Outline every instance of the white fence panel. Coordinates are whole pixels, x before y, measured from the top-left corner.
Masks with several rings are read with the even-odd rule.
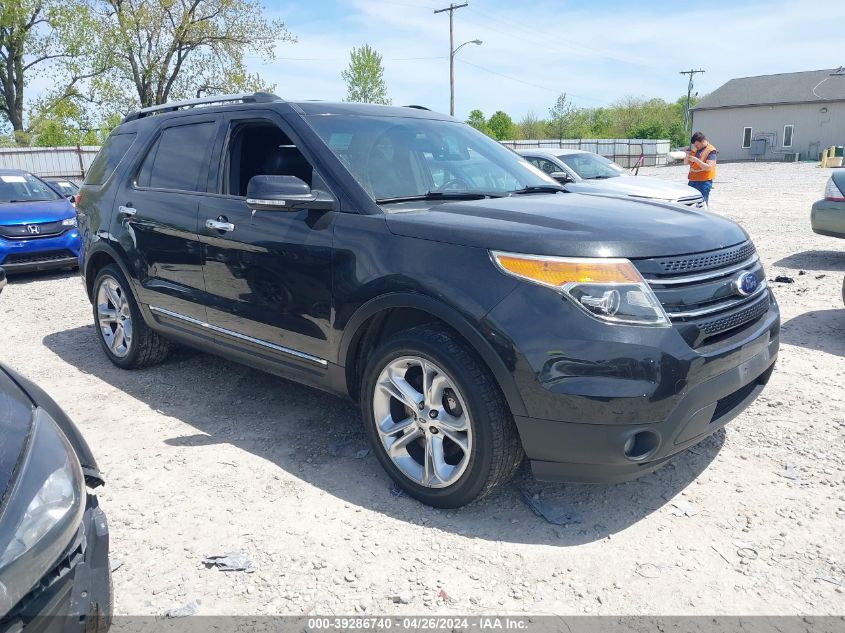
[[[80,146],[78,147],[21,148],[0,148],[0,169],[18,169],[30,172],[38,176],[50,178],[65,178],[83,180],[100,147],[98,146]]]

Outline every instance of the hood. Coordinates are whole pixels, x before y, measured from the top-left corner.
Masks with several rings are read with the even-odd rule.
[[[585,180],[565,184],[566,190],[578,193],[597,193],[654,198],[662,200],[675,200],[688,197],[700,197],[701,193],[683,183],[672,182],[653,177],[644,176],[621,175],[613,178],[597,180]]]
[[[30,224],[50,222],[75,217],[76,212],[72,204],[65,197],[56,200],[44,201],[22,202],[9,203],[0,201],[0,225]]]
[[[745,241],[748,237],[744,230],[732,221],[710,213],[675,204],[664,204],[609,196],[565,194],[519,195],[473,201],[426,202],[389,205],[386,219],[389,230],[398,235],[476,247],[532,254],[565,256],[642,258],[679,255],[718,249]]]

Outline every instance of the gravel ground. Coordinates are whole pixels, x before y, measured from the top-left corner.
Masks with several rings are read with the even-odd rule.
[[[113,367],[96,346],[91,311],[78,276],[60,274],[14,277],[0,300],[0,359],[39,383],[69,412],[83,430],[109,480],[99,496],[110,522],[117,613],[154,616],[196,600],[201,614],[501,613],[530,614],[839,614],[845,612],[845,557],[841,539],[845,523],[845,314],[841,297],[845,243],[811,233],[808,207],[820,196],[829,173],[808,164],[722,164],[712,198],[712,209],[742,223],[756,242],[769,276],[789,275],[794,284],[773,284],[783,312],[782,356],[764,395],[726,429],[642,480],[614,486],[542,485],[524,475],[488,499],[459,511],[436,511],[392,492],[389,480],[366,448],[357,408],[333,397],[202,353],[182,350],[158,368],[130,373]],[[254,562],[255,572],[225,572],[202,565],[205,556],[241,551]],[[565,517],[566,525],[554,525],[531,512],[523,493]],[[663,179],[683,180],[682,167],[644,170]]]

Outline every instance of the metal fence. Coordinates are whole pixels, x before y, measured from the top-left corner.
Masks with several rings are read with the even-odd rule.
[[[635,167],[639,160],[642,166],[662,166],[668,163],[668,154],[671,148],[671,142],[667,140],[637,139],[544,139],[542,140],[516,140],[502,141],[503,145],[516,149],[572,149],[588,151],[602,155],[627,168]]]
[[[20,169],[42,177],[83,180],[87,171],[99,150],[99,146],[77,146],[75,147],[24,148],[0,148],[0,168],[7,169]]]

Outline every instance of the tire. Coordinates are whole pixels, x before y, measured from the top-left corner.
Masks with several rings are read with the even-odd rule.
[[[162,362],[171,351],[173,344],[151,329],[144,321],[126,278],[118,266],[113,263],[104,267],[98,272],[93,285],[93,311],[96,335],[101,347],[111,362],[119,367],[126,369],[135,369],[151,366]]]
[[[398,486],[410,496],[428,505],[440,508],[456,508],[481,498],[511,478],[523,461],[524,454],[512,416],[503,395],[490,372],[470,348],[451,330],[436,325],[422,325],[399,333],[380,346],[371,357],[365,370],[362,387],[362,412],[367,436],[380,463]],[[427,381],[429,398],[423,398],[423,380]]]

